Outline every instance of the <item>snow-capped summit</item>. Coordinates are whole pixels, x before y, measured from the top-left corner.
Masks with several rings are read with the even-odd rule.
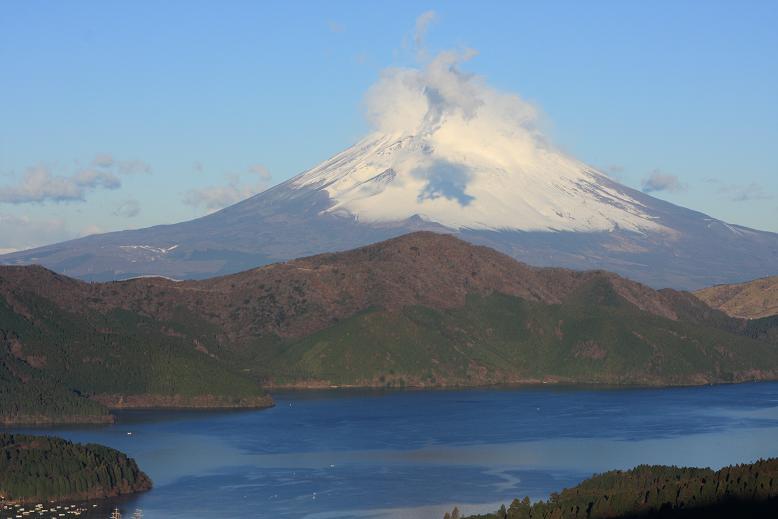
[[[401,222],[415,216],[454,230],[559,231],[610,231],[618,228],[639,232],[652,231],[659,232],[664,228],[655,221],[641,202],[625,193],[612,188],[604,175],[578,161],[549,148],[523,149],[507,135],[498,141],[480,142],[478,128],[465,128],[468,132],[436,132],[420,136],[376,133],[292,180],[289,187],[325,190],[333,203],[323,212],[353,218],[366,224]]]
[[[177,279],[209,277],[315,253],[349,249],[416,230],[454,233],[471,242],[487,245],[534,265],[608,269],[656,287],[693,288],[746,280],[778,273],[778,235],[736,226],[660,200],[620,184],[583,163],[559,151],[544,137],[535,107],[516,96],[490,88],[482,78],[460,72],[456,64],[470,54],[442,53],[421,69],[389,69],[367,93],[365,106],[374,131],[355,145],[290,180],[208,216],[177,224],[103,234],[1,256],[0,263],[38,263],[65,274],[92,280],[121,279],[144,275],[162,275]]]
[[[549,144],[538,127],[538,115],[534,107],[517,96],[504,94],[490,87],[481,78],[459,72],[458,63],[469,58],[472,53],[441,53],[421,69],[390,69],[367,94],[366,105],[375,132],[348,149],[294,179],[290,187],[324,189],[333,202],[326,212],[351,216],[364,223],[399,222],[414,216],[452,229],[546,231],[607,231],[619,228],[640,232],[662,230],[641,203],[623,192],[610,188],[603,175],[582,163],[561,153]]]

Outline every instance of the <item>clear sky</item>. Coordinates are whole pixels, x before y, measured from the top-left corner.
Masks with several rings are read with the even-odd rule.
[[[0,250],[19,249],[96,232],[175,222],[200,216],[303,171],[352,144],[370,129],[363,115],[365,93],[387,67],[419,67],[414,41],[419,23],[427,27],[424,47],[432,54],[448,49],[475,49],[479,55],[461,66],[496,88],[521,95],[542,111],[547,133],[558,147],[627,184],[727,221],[778,232],[778,2],[651,1],[541,2],[299,2],[94,1],[50,2],[4,0],[0,7]]]

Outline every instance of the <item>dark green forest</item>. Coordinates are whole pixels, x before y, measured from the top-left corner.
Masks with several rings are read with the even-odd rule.
[[[37,423],[110,423],[115,419],[105,406],[83,397],[61,385],[41,377],[35,369],[10,355],[0,353],[0,424]]]
[[[548,501],[531,502],[528,497],[514,500],[510,505],[490,514],[472,516],[468,519],[581,519],[650,517],[778,517],[778,459],[774,458],[753,463],[726,467],[720,470],[643,465],[627,471],[612,471],[594,476],[573,487],[551,495]],[[458,510],[445,517],[458,517]]]
[[[778,371],[778,348],[767,340],[754,340],[750,334],[765,338],[778,323],[763,319],[747,330],[734,328],[728,318],[723,325],[690,316],[675,321],[640,311],[606,287],[596,285],[582,289],[577,296],[561,304],[549,305],[502,294],[469,295],[463,307],[442,310],[413,305],[391,313],[377,307],[340,321],[329,328],[297,340],[261,339],[245,351],[250,355],[241,362],[260,378],[283,384],[309,379],[325,380],[344,385],[413,386],[469,386],[493,383],[513,383],[549,381],[641,385],[677,385],[737,382],[756,367]]]
[[[8,502],[36,502],[111,497],[150,489],[152,484],[148,476],[139,469],[135,461],[119,451],[96,444],[83,445],[53,437],[0,433],[0,496]]]
[[[172,331],[168,334],[161,333],[159,325],[147,317],[124,310],[116,310],[103,314],[96,312],[80,313],[68,312],[49,302],[30,294],[18,294],[35,319],[16,313],[0,299],[0,423],[48,423],[107,422],[113,419],[106,407],[88,397],[103,395],[176,396],[186,406],[186,398],[207,397],[214,407],[266,406],[271,402],[255,381],[227,367],[194,348],[183,336]]]

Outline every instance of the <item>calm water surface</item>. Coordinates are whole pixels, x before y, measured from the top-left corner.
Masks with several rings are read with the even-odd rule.
[[[402,517],[439,518],[455,504],[467,511],[490,511],[518,496],[542,497],[600,471],[646,463],[718,467],[778,455],[778,382],[676,389],[531,388],[503,390],[421,391],[387,392],[355,391],[293,392],[274,394],[278,406],[269,410],[241,412],[123,412],[117,425],[70,428],[29,429],[25,432],[56,434],[76,441],[103,443],[131,454],[156,483],[153,491],[118,503],[126,512],[142,507],[145,518],[268,517],[279,518]]]

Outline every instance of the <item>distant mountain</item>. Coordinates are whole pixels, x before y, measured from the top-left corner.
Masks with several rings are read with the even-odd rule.
[[[325,254],[200,281],[174,281],[162,278],[139,278],[121,282],[87,283],[70,279],[39,267],[0,267],[0,331],[9,367],[21,363],[27,371],[13,370],[19,379],[55,381],[65,388],[113,406],[142,405],[175,404],[176,396],[221,395],[223,400],[252,397],[252,381],[268,387],[389,386],[472,386],[500,383],[575,382],[619,384],[701,384],[778,378],[777,323],[734,319],[710,308],[689,292],[653,289],[608,272],[530,267],[494,250],[436,233],[418,232],[347,252]]]
[[[753,319],[772,316],[778,316],[778,276],[773,276],[738,284],[724,285],[719,285],[696,291],[695,295],[713,308],[717,308],[734,317],[739,317]]]
[[[420,133],[376,133],[316,167],[284,183],[214,214],[182,223],[91,236],[0,257],[0,264],[40,264],[68,276],[101,281],[155,274],[181,279],[200,279],[316,253],[344,250],[418,230],[453,234],[472,243],[487,245],[529,264],[584,269],[606,269],[657,287],[695,289],[720,283],[736,282],[778,273],[778,235],[733,225],[652,197],[618,183],[598,171],[547,146],[536,143],[528,147],[526,140],[507,131],[491,132],[488,139],[479,133],[477,125],[462,122],[452,131],[452,122],[433,126]]]

